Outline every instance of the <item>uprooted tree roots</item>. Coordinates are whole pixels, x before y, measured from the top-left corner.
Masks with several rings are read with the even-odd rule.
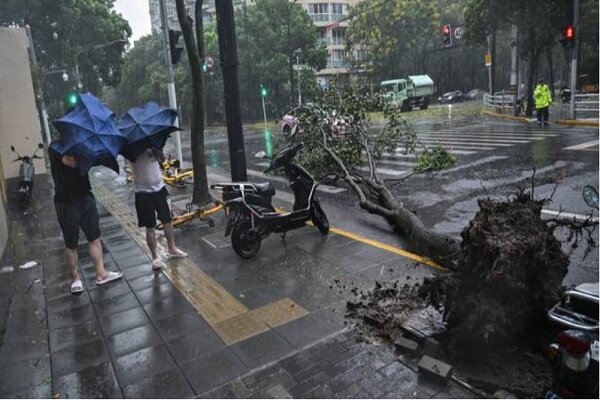
[[[445,295],[444,312],[450,340],[463,353],[483,352],[499,348],[506,348],[524,340],[537,339],[541,329],[546,326],[548,309],[559,300],[562,282],[567,272],[568,258],[561,250],[561,244],[555,237],[552,230],[541,218],[542,201],[535,201],[527,194],[521,193],[510,201],[496,202],[488,199],[479,201],[480,210],[462,234],[461,251],[457,268],[449,277],[440,278]]]

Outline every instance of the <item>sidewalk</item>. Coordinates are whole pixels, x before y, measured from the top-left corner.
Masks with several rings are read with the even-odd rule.
[[[9,201],[10,241],[0,266],[14,266],[15,272],[0,273],[0,397],[36,398],[111,397],[157,398],[172,397],[474,397],[471,393],[452,383],[444,385],[420,379],[413,365],[386,347],[358,343],[344,321],[345,297],[331,287],[336,280],[369,288],[378,280],[429,275],[434,271],[424,266],[414,270],[414,262],[386,251],[334,234],[324,239],[312,226],[288,233],[285,244],[275,235],[264,241],[258,257],[243,261],[234,254],[219,223],[213,228],[196,223],[177,231],[177,244],[191,254],[188,259],[170,263],[162,273],[152,273],[142,231],[136,227],[131,187],[115,183],[115,175],[103,170],[92,179],[100,213],[106,268],[124,272],[124,279],[105,287],[96,287],[86,243],[79,242],[80,265],[86,291],[80,297],[69,294],[69,278],[62,259],[63,244],[52,203],[52,192],[45,176],[37,178],[32,212],[23,215]],[[33,259],[39,265],[23,271],[17,267]],[[187,194],[172,192],[175,201]]]

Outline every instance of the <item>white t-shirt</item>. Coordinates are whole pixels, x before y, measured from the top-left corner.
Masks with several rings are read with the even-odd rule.
[[[150,149],[147,149],[138,156],[135,163],[132,164],[133,179],[136,192],[148,193],[152,193],[160,191],[164,187],[163,176],[158,160]]]

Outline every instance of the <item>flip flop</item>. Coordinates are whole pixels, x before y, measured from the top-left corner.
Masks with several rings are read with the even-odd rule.
[[[117,272],[109,271],[107,275],[104,279],[100,281],[96,280],[96,285],[100,286],[105,284],[122,278],[123,274],[122,272]]]
[[[73,294],[77,294],[83,292],[83,287],[82,282],[79,278],[79,280],[73,281],[71,285],[70,292]]]
[[[179,249],[178,248],[176,253],[171,253],[167,252],[166,255],[167,259],[171,259],[184,258],[188,256],[188,253],[185,252]]]
[[[157,259],[152,260],[152,270],[157,271],[161,270],[163,268],[164,264],[159,258],[155,258]]]

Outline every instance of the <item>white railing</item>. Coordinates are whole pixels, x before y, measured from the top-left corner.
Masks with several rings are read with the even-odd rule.
[[[483,103],[484,109],[491,111],[504,114],[513,114],[513,94],[506,92],[507,93],[501,92],[503,93],[495,95],[491,95],[488,93],[484,93],[483,99]]]
[[[599,113],[599,93],[592,93],[590,94],[575,94],[575,119],[598,119]]]

